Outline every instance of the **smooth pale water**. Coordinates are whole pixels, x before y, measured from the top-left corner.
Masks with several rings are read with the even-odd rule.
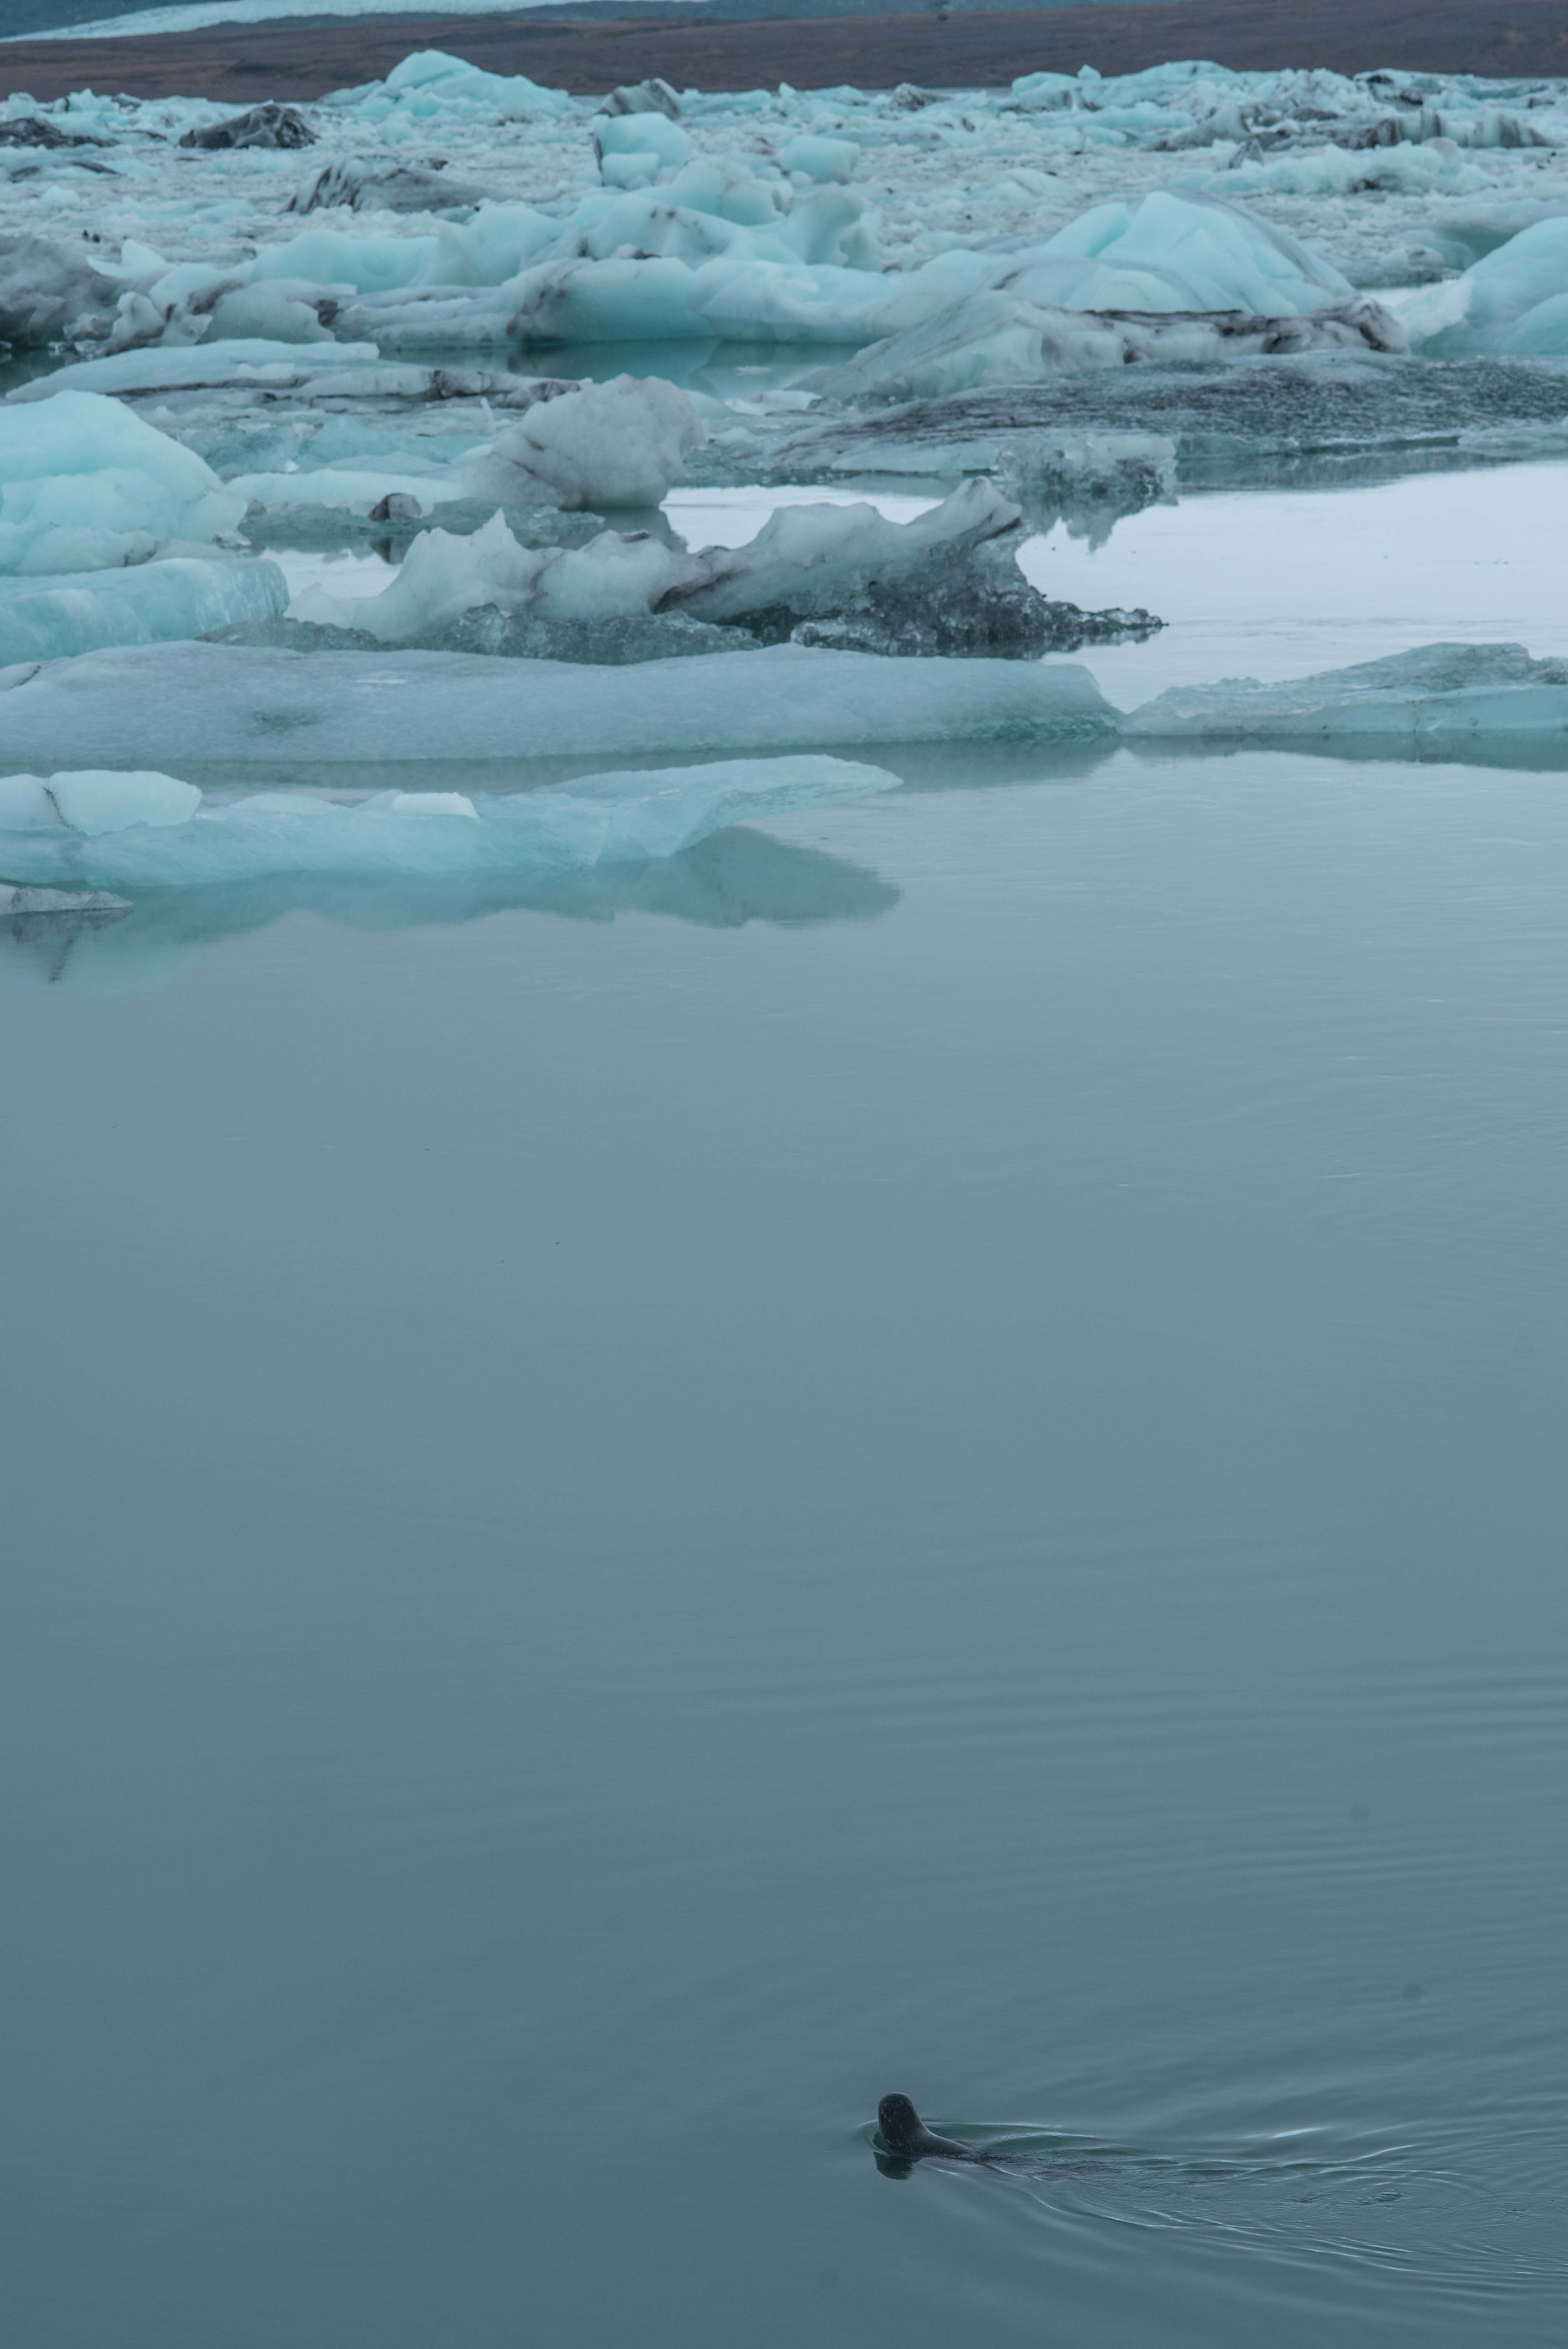
[[[0,1000],[6,1322],[4,1398],[7,2335],[30,2349],[490,2349],[513,2344],[934,2349],[958,2340],[1084,2349],[1547,2349],[1567,2320],[1568,1599],[1563,1574],[1568,1132],[1568,796],[1561,776],[1307,757],[926,752],[886,800],[726,835],[670,865],[493,908],[440,895],[201,893],[83,935],[9,941]],[[1037,2174],[878,2173],[867,2128],[890,2087],[939,2121],[1030,2152]]]

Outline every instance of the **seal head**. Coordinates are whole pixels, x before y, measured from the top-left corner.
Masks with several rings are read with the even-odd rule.
[[[891,2094],[881,2098],[878,2109],[878,2130],[890,2155],[899,2161],[913,2162],[930,2156],[983,2165],[992,2158],[984,2152],[927,2129],[911,2100],[902,2094]]]

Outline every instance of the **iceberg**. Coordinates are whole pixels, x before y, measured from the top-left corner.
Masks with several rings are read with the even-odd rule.
[[[1123,734],[1137,740],[1377,742],[1386,747],[1444,750],[1456,757],[1488,744],[1530,741],[1568,749],[1568,660],[1535,659],[1518,645],[1439,644],[1278,685],[1237,678],[1205,687],[1172,688],[1134,711],[1123,722]]]
[[[35,406],[0,407],[0,574],[79,572],[144,561],[171,543],[209,541],[238,527],[245,500],[226,488],[201,458],[114,400],[96,393],[66,391]]]
[[[702,662],[697,684],[690,660],[604,668],[436,651],[303,653],[202,642],[127,647],[0,672],[0,733],[7,756],[38,768],[63,757],[85,766],[163,761],[202,772],[291,761],[342,767],[487,761],[516,766],[531,760],[890,746],[925,741],[1047,741],[1102,739],[1117,719],[1087,670],[1073,664],[1006,660],[932,661],[783,645]]]
[[[570,872],[669,858],[732,823],[806,808],[842,803],[897,787],[898,778],[882,768],[827,757],[796,757],[603,773],[562,786],[505,794],[384,792],[349,804],[313,792],[271,791],[208,804],[196,788],[163,774],[67,773],[0,778],[0,874],[12,886],[80,892],[185,888],[299,875],[341,878],[469,878],[531,870]]]
[[[406,57],[382,81],[336,93],[324,103],[369,121],[386,121],[402,115],[420,122],[438,121],[443,117],[475,115],[494,122],[521,121],[571,113],[573,103],[564,91],[540,86],[525,76],[498,76],[445,52],[426,49]]]
[[[1355,289],[1342,274],[1282,229],[1212,194],[1193,190],[1156,189],[1132,208],[1120,202],[1092,207],[1032,252],[1023,254],[999,286],[1043,306],[1114,312],[1153,313],[1240,312],[1276,318],[1315,314],[1350,299]]]
[[[622,375],[603,383],[584,385],[531,405],[520,422],[499,434],[483,460],[469,471],[469,495],[498,494],[505,502],[548,502],[565,510],[591,507],[599,511],[657,507],[685,470],[689,454],[703,445],[707,436],[687,396],[662,378]],[[625,119],[665,120],[658,115]]]
[[[1427,357],[1461,357],[1479,355],[1519,358],[1568,357],[1568,217],[1537,219],[1473,264],[1458,281],[1428,290],[1405,305],[1405,324],[1414,347]]]

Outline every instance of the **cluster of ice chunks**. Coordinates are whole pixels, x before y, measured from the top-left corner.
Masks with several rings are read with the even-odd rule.
[[[852,191],[823,185],[772,222],[743,226],[723,215],[741,200],[712,163],[687,164],[655,196],[637,192],[587,201],[545,244],[534,222],[500,220],[526,207],[495,207],[448,235],[449,249],[422,256],[418,284],[363,287],[335,313],[333,331],[403,351],[422,346],[693,339],[855,346],[932,331],[962,347],[1045,313],[1050,338],[1035,342],[1032,368],[1117,364],[1145,352],[1114,319],[1247,318],[1253,343],[1266,341],[1268,321],[1334,317],[1352,305],[1355,335],[1398,346],[1398,333],[1339,274],[1284,233],[1212,196],[1155,190],[1138,205],[1099,205],[1037,245],[1001,256],[980,250],[946,253],[906,272],[882,272]],[[264,274],[306,280],[335,269],[340,280],[393,267],[391,257],[302,249],[298,242],[272,250],[255,267]],[[458,290],[456,240],[485,245],[469,289]],[[984,380],[1013,362],[981,357],[970,380]]]
[[[42,415],[67,416],[59,403],[89,399],[108,442],[133,440],[155,465],[171,459],[227,500],[218,528],[232,528],[252,503],[340,505],[366,513],[389,495],[413,499],[423,511],[459,500],[610,512],[658,505],[705,439],[704,427],[687,396],[660,378],[623,376],[600,384],[459,370],[377,367],[374,346],[335,347],[308,362],[286,346],[250,337],[186,349],[126,352],[84,362],[24,387],[0,408],[0,474],[5,447],[48,431],[60,470],[82,434],[40,425]],[[374,398],[418,404],[460,400],[484,409],[490,428],[481,440],[463,439],[459,460],[445,465],[426,456],[418,471],[389,470],[375,453],[385,437],[357,426],[338,436],[352,452],[348,468],[298,464],[306,444],[294,439],[287,471],[232,471],[224,485],[191,451],[107,396],[189,392],[206,388],[251,392],[273,403],[285,394],[359,407]],[[520,420],[495,429],[494,408],[517,411]],[[178,535],[203,534],[194,522]]]
[[[1350,285],[1290,238],[1197,189],[1156,191],[1137,206],[1097,205],[1055,233],[1003,254],[978,244],[890,271],[878,248],[875,218],[853,187],[859,143],[810,129],[779,141],[771,155],[699,152],[686,125],[655,108],[599,115],[591,126],[601,185],[559,212],[520,202],[493,202],[424,163],[336,158],[289,199],[321,222],[243,257],[170,262],[152,248],[128,243],[109,273],[119,288],[109,347],[246,335],[287,341],[373,340],[388,352],[589,340],[717,339],[860,345],[928,326],[985,292],[1053,312],[1243,313],[1257,318],[1305,317],[1349,300]],[[404,62],[379,89],[387,105],[470,86],[478,70],[429,52]],[[239,135],[222,117],[186,134],[201,140]],[[87,332],[100,319],[83,290],[73,325]],[[1100,346],[1090,333],[1066,363],[1093,363]],[[333,103],[363,116],[369,98],[350,92]],[[396,226],[390,214],[420,207],[418,228]],[[527,84],[516,103],[539,111]]]
[[[1568,114],[1554,85],[1512,90],[1452,78],[1308,73],[1241,74],[1188,62],[1126,77],[1029,75],[1008,96],[758,92],[680,99],[665,84],[616,92],[602,108],[428,50],[405,59],[386,79],[301,109],[227,109],[187,101],[152,109],[81,93],[63,110],[12,100],[5,128],[19,141],[148,142],[148,127],[201,145],[305,139],[351,143],[285,198],[323,225],[246,253],[212,236],[173,262],[131,237],[118,257],[32,226],[0,245],[0,339],[27,348],[51,341],[367,340],[392,353],[587,340],[802,341],[851,347],[922,336],[932,347],[892,353],[882,385],[1007,381],[1136,357],[1219,358],[1327,344],[1398,350],[1398,331],[1336,272],[1220,196],[1480,193],[1492,184],[1475,160],[1563,140]],[[908,236],[890,266],[857,180],[868,140],[885,156],[903,140],[1008,162],[993,199],[1071,209],[1080,200],[1071,181],[1035,167],[1105,150],[1168,153],[1193,168],[1137,205],[1094,205],[1054,233],[992,235],[981,203],[965,237]],[[1568,291],[1562,258],[1539,240],[1514,257],[1528,302],[1481,278],[1459,305],[1411,316],[1418,348],[1439,356],[1559,354],[1566,329],[1552,304]],[[435,132],[480,142],[508,129],[596,157],[597,187],[567,181],[539,202],[503,202],[407,142]],[[738,152],[707,144],[709,128],[734,133],[751,120],[769,126]],[[830,384],[827,396],[857,396],[856,379]]]
[[[475,640],[456,631],[480,608],[512,624],[488,637],[492,650],[533,649],[539,628],[659,619],[728,629],[735,643],[797,642],[892,655],[1023,657],[1148,634],[1160,625],[1147,613],[1088,614],[1040,595],[1016,567],[1021,511],[990,484],[974,479],[934,509],[906,524],[888,522],[868,504],[783,506],[746,547],[679,554],[652,535],[604,533],[580,549],[521,547],[500,515],[469,537],[435,530],[417,539],[387,590],[374,597],[338,597],[317,586],[299,596],[290,609],[295,621],[358,633],[387,644],[428,647]],[[657,637],[645,626],[638,645],[656,652]],[[677,634],[672,650],[696,649]]]
[[[1165,150],[1228,149],[1235,158],[1335,146],[1348,152],[1440,140],[1477,149],[1546,146],[1553,140],[1529,101],[1504,108],[1472,78],[1373,71],[1350,78],[1323,67],[1248,73],[1188,59],[1109,78],[1089,66],[1072,76],[1045,71],[1018,78],[1010,88],[1013,106],[1047,118],[1088,144],[1158,146]]]
[[[848,802],[896,787],[899,779],[885,769],[825,755],[717,761],[704,766],[609,772],[562,786],[509,793],[387,791],[346,803],[317,792],[266,792],[204,805],[201,790],[161,772],[77,771],[0,778],[0,887],[88,893],[245,883],[281,875],[359,878],[480,876],[525,869],[570,871],[670,858],[731,823],[799,809]]]

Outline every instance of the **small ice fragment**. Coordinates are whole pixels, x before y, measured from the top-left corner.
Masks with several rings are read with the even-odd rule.
[[[50,777],[46,788],[66,826],[90,838],[142,825],[161,829],[186,823],[201,802],[199,788],[159,771],[120,771],[84,770],[59,773]]]
[[[453,816],[478,821],[478,812],[471,799],[462,793],[432,792],[395,792],[389,803],[394,813],[410,816]]]
[[[817,182],[847,182],[852,176],[861,156],[861,149],[854,141],[814,134],[802,134],[786,142],[779,151],[779,159],[786,170]]]

